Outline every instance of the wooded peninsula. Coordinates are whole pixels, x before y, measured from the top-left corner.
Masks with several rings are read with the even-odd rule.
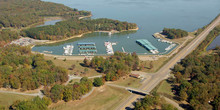
[[[100,18],[102,19],[90,19],[86,20],[82,19],[81,20],[77,19],[71,19],[59,22],[58,21],[55,25],[51,25],[39,27],[35,27],[24,30],[21,33],[22,36],[27,36],[35,39],[44,40],[58,40],[70,37],[75,35],[79,35],[84,33],[98,31],[110,31],[115,30],[119,31],[135,29],[137,28],[137,25],[135,23],[121,22],[117,20],[108,19],[104,18]]]
[[[41,22],[44,22],[44,17],[58,16],[63,17],[67,19],[70,18],[74,18],[78,17],[91,15],[91,12],[87,11],[78,11],[78,9],[73,9],[61,4],[53,3],[49,2],[45,2],[38,0],[0,0],[0,24],[0,29],[4,27],[12,27],[16,28],[27,27],[27,26]]]
[[[188,32],[180,29],[176,29],[164,28],[162,32],[162,34],[166,35],[167,37],[167,38],[171,39],[175,39],[179,38],[186,37],[188,36]]]

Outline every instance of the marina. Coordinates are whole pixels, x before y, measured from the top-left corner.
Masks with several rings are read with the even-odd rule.
[[[70,6],[72,8],[76,8],[83,9],[91,11],[93,15],[90,19],[103,18],[116,19],[120,21],[126,21],[138,24],[139,29],[138,31],[128,32],[124,32],[116,33],[112,32],[111,36],[109,36],[108,32],[97,32],[86,34],[79,38],[69,39],[69,40],[53,44],[43,45],[33,47],[31,51],[42,52],[46,50],[49,51],[53,51],[52,55],[63,55],[63,47],[67,45],[74,45],[73,55],[77,56],[80,55],[77,43],[80,42],[95,42],[97,51],[94,55],[106,55],[106,48],[103,43],[107,41],[112,42],[117,42],[117,45],[113,45],[114,52],[119,51],[123,52],[122,47],[124,48],[127,53],[135,52],[139,55],[152,55],[152,53],[144,48],[140,46],[136,43],[136,40],[141,39],[147,39],[151,44],[157,48],[160,53],[157,55],[162,55],[167,54],[177,47],[179,43],[168,51],[164,50],[172,44],[164,42],[159,41],[152,36],[154,33],[159,32],[165,27],[168,28],[177,28],[192,32],[199,28],[200,28],[207,24],[216,17],[219,12],[219,1],[212,2],[208,1],[202,1],[203,5],[199,4],[195,0],[187,1],[184,0],[159,3],[161,2],[155,2],[154,0],[144,1],[146,4],[142,4],[138,2],[135,6],[126,2],[125,4],[118,4],[116,3],[121,1],[114,0],[108,2],[95,0],[95,3],[89,3],[82,0],[74,1],[44,0],[45,1],[60,3],[66,5]],[[201,10],[208,10],[201,14]],[[118,11],[123,7],[125,9],[122,11]],[[186,8],[186,6],[197,6],[193,7]],[[151,4],[151,6],[144,6],[147,4]],[[178,8],[172,6],[174,5],[178,5]],[[113,2],[118,5],[112,5]],[[74,4],[83,4],[77,6]],[[208,5],[214,7],[205,7]],[[181,12],[178,10],[184,10],[182,9],[186,10]],[[130,5],[126,7],[126,3]],[[166,12],[173,12],[171,13],[164,13]],[[151,11],[154,10],[154,13]],[[166,7],[163,6],[166,5]],[[163,10],[160,9],[163,8]]]
[[[144,47],[144,48],[148,50],[152,53],[155,54],[159,53],[158,49],[151,44],[148,40],[144,39],[140,39],[136,41],[139,45]]]

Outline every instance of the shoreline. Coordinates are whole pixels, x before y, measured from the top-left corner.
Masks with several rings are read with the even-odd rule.
[[[49,41],[38,44],[31,46],[31,48],[32,48],[37,45],[45,45],[50,44],[57,43],[69,40],[71,39],[83,37],[83,35],[95,32],[100,32],[107,33],[111,32],[114,33],[118,33],[128,31],[136,31],[140,29],[137,27],[134,29],[125,30],[119,31],[114,30],[108,31],[91,31],[84,33],[83,33],[79,35],[75,35],[64,39],[53,41]]]
[[[92,13],[91,15],[79,17],[78,19],[80,20],[85,18],[89,18],[92,17]]]

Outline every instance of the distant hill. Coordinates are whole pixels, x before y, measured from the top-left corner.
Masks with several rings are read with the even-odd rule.
[[[25,27],[29,25],[43,21],[43,17],[50,16],[54,16],[69,17],[74,17],[87,16],[91,14],[91,12],[85,11],[78,11],[77,9],[73,9],[68,7],[61,4],[53,3],[49,2],[45,2],[38,0],[0,0],[0,28],[5,27],[17,27],[15,28]]]

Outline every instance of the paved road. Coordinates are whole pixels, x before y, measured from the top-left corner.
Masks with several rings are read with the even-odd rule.
[[[43,98],[44,95],[43,95],[41,91],[40,91],[37,93],[24,93],[20,92],[8,91],[0,90],[0,93],[4,93],[15,94],[20,95],[33,96],[40,96],[38,97]]]
[[[145,94],[150,94],[148,92],[135,88],[127,87],[113,84],[109,83],[104,84],[106,85],[118,88],[120,88],[133,91],[139,92]]]
[[[178,53],[166,64],[157,72],[149,79],[142,84],[144,85],[139,88],[142,90],[146,90],[144,91],[149,92],[160,83],[160,82],[168,77],[170,73],[170,68],[173,68],[174,65],[182,59],[186,57],[189,54],[204,40],[211,30],[219,24],[220,20],[220,16],[210,24],[204,31],[191,42]],[[128,97],[127,100],[120,104],[116,109],[117,110],[123,110],[132,105],[132,102],[136,101],[136,99],[140,96],[134,95],[132,95]]]

